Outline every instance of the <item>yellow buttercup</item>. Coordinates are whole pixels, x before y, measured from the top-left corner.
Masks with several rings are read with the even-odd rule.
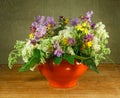
[[[33,39],[34,38],[34,34],[32,33],[30,33],[29,36],[30,39]]]

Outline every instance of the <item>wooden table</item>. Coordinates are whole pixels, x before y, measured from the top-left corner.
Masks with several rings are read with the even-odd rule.
[[[120,65],[118,64],[103,64],[98,67],[100,72],[101,73],[97,74],[91,70],[89,70],[80,78],[77,86],[73,88],[69,89],[61,89],[53,88],[49,86],[47,81],[44,77],[40,75],[40,74],[37,69],[33,72],[30,71],[22,73],[17,72],[19,66],[17,65],[13,68],[15,69],[9,70],[7,67],[7,65],[0,65],[0,98],[120,98]]]

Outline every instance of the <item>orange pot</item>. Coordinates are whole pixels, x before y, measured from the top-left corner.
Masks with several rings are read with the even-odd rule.
[[[70,64],[65,60],[61,60],[63,61],[58,65],[55,65],[52,60],[50,60],[45,63],[46,64],[40,65],[38,67],[40,72],[46,77],[48,81],[50,86],[60,88],[70,88],[76,85],[79,77],[85,73],[88,67],[85,65],[76,61],[76,59],[74,65]]]

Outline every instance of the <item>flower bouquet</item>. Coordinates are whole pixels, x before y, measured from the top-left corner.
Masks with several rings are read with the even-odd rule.
[[[91,69],[98,73],[97,65],[98,66],[100,62],[100,61],[106,58],[107,54],[110,54],[110,49],[106,47],[108,40],[109,36],[107,31],[106,33],[105,25],[101,22],[95,23],[91,20],[92,14],[93,16],[93,11],[88,11],[85,15],[78,18],[69,19],[62,16],[59,16],[59,18],[57,22],[56,22],[54,18],[49,16],[45,18],[45,16],[37,16],[32,24],[31,23],[30,29],[29,38],[24,41],[16,41],[14,48],[15,49],[11,51],[8,58],[8,65],[10,69],[14,66],[13,65],[17,62],[18,57],[22,57],[22,58],[25,63],[19,70],[19,72],[22,72],[30,70],[34,70],[37,66],[47,64],[45,63],[51,59],[53,60],[54,65],[58,65],[64,60],[73,65],[73,67],[76,60],[87,66]]]

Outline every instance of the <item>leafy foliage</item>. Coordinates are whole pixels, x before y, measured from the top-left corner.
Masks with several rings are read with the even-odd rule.
[[[71,64],[74,64],[74,56],[73,55],[65,54],[64,54],[63,58]]]
[[[40,60],[40,50],[36,49],[34,49],[33,54],[33,55],[30,60],[19,69],[19,72],[23,72],[28,70],[33,67],[34,67],[34,65],[38,64]]]
[[[23,46],[24,48],[25,42],[23,41],[16,41],[16,44],[14,46],[15,49],[11,51],[8,57],[8,66],[11,70],[13,66],[17,61],[18,59],[18,57],[20,57],[22,53],[21,54],[22,50]]]
[[[55,64],[60,64],[62,60],[62,57],[56,57],[53,59]]]
[[[92,58],[88,58],[90,59],[82,60],[82,63],[86,65],[91,69],[98,73],[98,70],[94,61]]]
[[[14,64],[16,63],[18,58],[18,54],[16,50],[12,50],[9,55],[8,60],[9,60],[8,65],[9,68],[12,69]]]
[[[64,16],[60,16],[58,22],[55,21],[54,17],[50,17],[40,16],[36,17],[34,22],[32,24],[30,30],[29,37],[30,38],[25,41],[17,41],[14,47],[14,50],[11,51],[8,58],[8,66],[11,70],[13,66],[17,61],[19,56],[20,58],[20,55],[25,63],[19,70],[19,72],[21,72],[26,71],[30,69],[35,68],[38,63],[43,64],[45,63],[47,59],[53,59],[54,63],[59,65],[63,59],[67,61],[68,63],[73,64],[74,64],[74,60],[76,59],[86,65],[91,69],[97,72],[98,73],[97,65],[101,62],[99,61],[106,59],[106,54],[110,54],[110,50],[107,46],[109,36],[107,31],[106,33],[105,25],[101,22],[95,23],[91,21],[92,19],[93,11],[90,11],[80,18],[74,18],[70,20]]]

